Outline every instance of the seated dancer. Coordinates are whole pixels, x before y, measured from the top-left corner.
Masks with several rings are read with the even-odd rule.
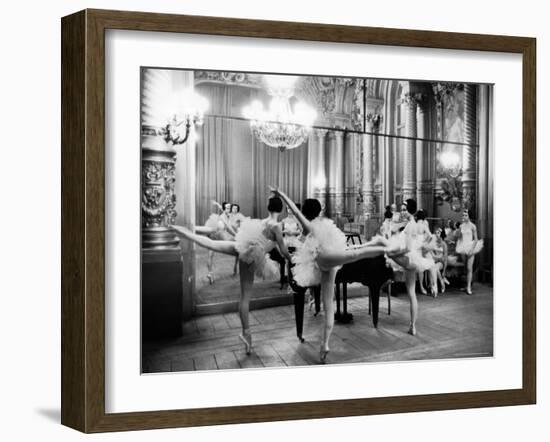
[[[392,225],[391,227],[392,222],[393,214],[391,210],[391,206],[387,205],[385,209],[384,216],[384,220],[380,227],[379,231],[382,236],[387,239],[392,235]]]
[[[407,250],[399,245],[388,249],[386,240],[379,236],[370,242],[350,248],[346,247],[346,239],[344,233],[338,229],[332,220],[318,216],[321,212],[321,203],[315,199],[305,199],[301,213],[297,208],[293,201],[285,194],[276,188],[270,188],[276,195],[280,196],[294,214],[300,223],[306,236],[302,246],[298,248],[291,261],[296,265],[293,270],[296,283],[302,287],[321,286],[321,296],[325,313],[320,352],[320,362],[325,364],[329,349],[329,340],[334,324],[334,305],[333,301],[336,273],[342,265],[370,257],[386,254],[403,253]]]
[[[195,226],[195,232],[197,233],[209,236],[211,239],[228,241],[233,240],[236,234],[230,223],[230,217],[231,203],[227,202],[223,202],[221,205],[215,201],[211,203],[221,210],[221,214],[212,213],[209,217],[204,226]],[[210,250],[208,256],[207,266],[208,272],[207,277],[210,284],[214,284],[213,267],[213,262],[214,252]]]
[[[281,253],[286,259],[290,260],[290,256],[283,241],[281,230],[278,223],[278,216],[281,212],[283,207],[282,200],[276,196],[269,199],[267,208],[270,215],[264,220],[246,218],[242,223],[234,241],[230,240],[214,240],[194,233],[183,227],[174,225],[173,228],[179,232],[185,237],[201,246],[213,251],[239,257],[240,292],[239,313],[243,332],[238,336],[245,346],[246,353],[250,355],[252,347],[252,340],[249,323],[249,307],[253,282],[255,274],[266,279],[275,279],[278,273],[278,265],[268,257],[268,252],[275,247],[278,247]]]
[[[422,255],[433,259],[433,253],[436,247],[434,242],[432,242],[432,235],[430,231],[428,222],[426,219],[426,212],[421,209],[417,211],[416,218],[419,238],[421,238],[421,245]],[[425,274],[430,284],[430,292],[433,297],[437,297],[438,291],[437,283],[438,279],[437,274],[437,267],[434,260],[434,266],[423,272],[417,272],[421,292],[426,296],[427,292],[424,286]]]
[[[404,271],[405,275],[405,282],[410,304],[410,324],[408,333],[412,335],[416,335],[416,322],[418,311],[418,307],[415,290],[417,272],[423,272],[433,267],[435,264],[434,260],[429,256],[424,257],[423,253],[425,226],[416,224],[414,216],[417,210],[416,200],[412,199],[408,199],[405,204],[407,212],[407,223],[402,232],[393,236],[389,239],[390,244],[404,244],[409,251],[403,255],[390,257],[390,263],[395,271]]]
[[[471,210],[463,210],[462,221],[459,227],[457,234],[456,253],[462,255],[466,272],[466,292],[468,295],[472,295],[472,277],[473,271],[474,255],[480,252],[483,247],[483,240],[478,240],[476,225],[471,222]]]
[[[437,227],[431,240],[433,243],[433,248],[432,255],[437,267],[437,277],[442,287],[441,292],[444,293],[445,291],[445,285],[449,285],[450,283],[445,276],[446,274],[448,251],[447,243],[445,241],[445,231],[441,227]]]

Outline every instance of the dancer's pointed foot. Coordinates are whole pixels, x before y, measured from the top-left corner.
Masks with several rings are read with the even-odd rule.
[[[322,364],[326,364],[326,360],[329,352],[329,349],[325,349],[321,348],[320,353],[320,363]]]
[[[244,333],[243,331],[243,333],[239,335],[239,339],[244,343],[245,347],[245,351],[247,355],[251,355],[252,346],[252,342],[251,333]]]
[[[212,285],[214,282],[214,278],[212,274],[212,273],[209,272],[207,275],[207,279],[208,279],[210,285]]]
[[[409,328],[408,333],[409,334],[413,336],[417,335],[416,334],[416,329],[415,325],[411,324]]]
[[[467,288],[466,290],[466,294],[469,295],[473,295],[473,294],[472,290]]]
[[[445,277],[443,278],[444,284],[449,285],[450,285],[450,284],[449,280]]]

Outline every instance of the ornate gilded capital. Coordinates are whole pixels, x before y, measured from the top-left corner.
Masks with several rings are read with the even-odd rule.
[[[314,129],[315,136],[321,141],[323,141],[328,131],[327,129]]]
[[[378,130],[379,127],[382,119],[381,115],[377,113],[368,113],[365,118],[367,126],[365,129],[369,131],[374,131]]]
[[[422,103],[424,99],[424,95],[420,93],[409,93],[411,92],[404,94],[403,101],[410,107],[408,108],[412,108],[416,109],[417,106],[422,104]]]
[[[462,87],[462,85],[458,83],[445,82],[432,83],[432,88],[436,104],[439,108],[442,104],[442,101],[447,97],[454,96],[456,90]]]

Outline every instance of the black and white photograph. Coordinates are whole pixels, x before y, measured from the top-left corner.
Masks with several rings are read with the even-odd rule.
[[[141,373],[254,369],[493,357],[493,196],[494,192],[493,85],[433,79],[401,79],[220,71],[142,66],[141,75],[141,181]]]

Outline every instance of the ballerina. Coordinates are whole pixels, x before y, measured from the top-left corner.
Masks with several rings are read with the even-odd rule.
[[[469,296],[473,294],[471,288],[472,284],[473,266],[475,255],[481,251],[483,247],[483,240],[479,240],[477,234],[477,229],[474,223],[471,222],[471,210],[463,210],[462,221],[458,229],[457,236],[456,253],[462,255],[466,272],[466,292]]]
[[[240,212],[240,208],[239,204],[233,203],[231,205],[229,217],[229,223],[231,228],[235,233],[239,230],[242,223],[247,217],[246,217]],[[235,257],[233,272],[233,275],[236,275],[238,270],[238,257]]]
[[[338,229],[332,220],[320,217],[321,205],[317,199],[306,199],[300,212],[293,201],[283,192],[275,188],[271,187],[276,196],[280,196],[294,214],[302,227],[305,238],[302,246],[298,248],[292,259],[294,265],[294,279],[298,285],[304,287],[321,286],[321,296],[325,313],[320,351],[320,362],[325,364],[329,349],[329,340],[334,324],[334,305],[333,301],[336,273],[342,265],[366,258],[382,255],[386,253],[391,254],[405,253],[406,249],[400,246],[389,248],[385,239],[380,236],[367,243],[350,248],[346,247],[346,239],[344,233]]]
[[[249,307],[252,287],[255,275],[268,279],[273,279],[278,275],[279,265],[269,258],[268,252],[277,246],[283,256],[290,261],[290,256],[284,243],[281,230],[278,221],[278,217],[282,210],[283,205],[281,199],[277,197],[271,197],[268,202],[268,208],[269,216],[264,220],[247,218],[242,223],[234,241],[230,240],[216,240],[193,233],[189,229],[176,225],[172,226],[186,238],[212,251],[239,257],[240,294],[239,305],[239,314],[243,332],[238,336],[245,346],[246,355],[251,354],[252,346],[252,338],[249,323]]]
[[[229,241],[234,239],[236,232],[231,225],[230,220],[231,203],[225,202],[221,204],[213,200],[212,204],[216,206],[221,212],[220,214],[212,213],[209,217],[204,226],[195,226],[195,232],[201,234],[206,235],[214,240],[220,240]],[[207,268],[208,270],[207,277],[209,284],[214,284],[213,265],[214,252],[210,249],[208,253]]]
[[[405,282],[410,304],[410,323],[408,333],[412,335],[416,335],[416,323],[418,312],[418,306],[415,289],[417,273],[426,271],[435,266],[434,260],[429,256],[424,257],[423,252],[425,228],[424,224],[418,225],[413,217],[417,210],[416,200],[412,199],[407,199],[405,206],[407,223],[402,232],[389,238],[390,244],[397,242],[406,245],[408,252],[402,255],[390,257],[390,262],[395,271],[404,271],[405,275]]]

